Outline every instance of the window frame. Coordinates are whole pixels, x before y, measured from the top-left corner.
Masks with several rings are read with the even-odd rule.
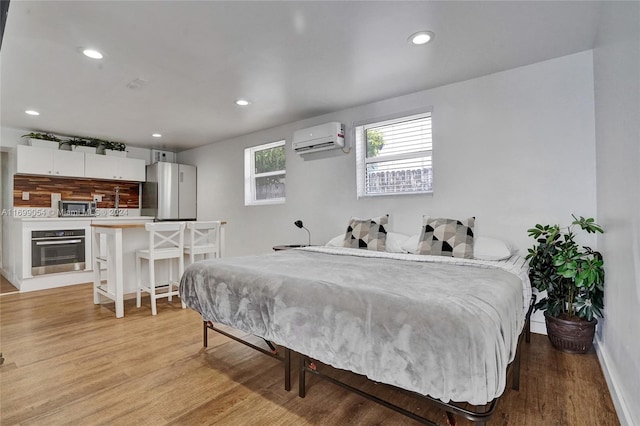
[[[434,162],[433,159],[433,112],[432,108],[423,109],[400,113],[389,116],[354,123],[354,137],[356,148],[356,182],[357,198],[406,195],[422,195],[433,196],[433,182],[429,191],[413,191],[374,193],[366,193],[366,177],[367,165],[370,164],[399,160],[427,157],[431,158],[431,172],[433,177]],[[424,118],[430,117],[432,131],[431,150],[420,150],[409,153],[387,155],[380,157],[367,158],[367,144],[366,131],[372,128]]]
[[[245,202],[245,206],[265,205],[284,204],[286,201],[286,195],[283,197],[260,200],[256,200],[256,181],[258,178],[281,175],[286,176],[286,139],[267,143],[244,149],[245,159],[245,167],[244,171],[245,179],[245,189],[244,194]],[[255,152],[276,148],[281,146],[285,148],[285,168],[282,170],[260,173],[255,173]],[[285,195],[286,193],[286,182],[285,184]]]

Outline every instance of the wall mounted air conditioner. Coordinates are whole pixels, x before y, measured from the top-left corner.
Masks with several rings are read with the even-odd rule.
[[[344,125],[338,122],[332,122],[300,130],[294,132],[292,146],[296,153],[303,154],[344,147],[345,143],[344,138]]]

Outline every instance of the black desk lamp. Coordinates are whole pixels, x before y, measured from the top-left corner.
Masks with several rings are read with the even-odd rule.
[[[308,243],[309,247],[311,245],[311,241],[310,232],[306,227],[304,227],[303,223],[301,220],[297,220],[293,223],[299,228],[304,229],[307,231],[308,235]]]

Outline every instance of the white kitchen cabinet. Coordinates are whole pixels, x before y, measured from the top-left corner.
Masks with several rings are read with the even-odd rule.
[[[84,159],[87,178],[88,177],[103,179],[117,179],[117,161],[114,161],[114,158],[108,157],[104,155],[100,155],[86,154]]]
[[[113,156],[86,154],[84,160],[84,165],[86,173],[86,177],[114,180],[139,181],[145,181],[145,160],[125,158]]]
[[[59,150],[35,147],[24,145],[17,145],[17,160],[16,173],[62,177],[81,177],[114,180],[133,181],[141,182],[146,180],[145,160],[103,155],[91,154],[80,152]]]
[[[138,181],[142,182],[145,181],[146,175],[146,164],[144,160],[139,159],[119,158],[118,165],[119,175],[119,179],[131,181]]]
[[[71,151],[57,150],[27,146],[25,145],[17,145],[17,165],[16,169],[17,173],[44,175],[63,177],[85,177],[84,153]]]

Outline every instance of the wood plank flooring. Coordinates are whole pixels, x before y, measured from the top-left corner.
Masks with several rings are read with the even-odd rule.
[[[148,297],[138,310],[133,299],[125,302],[125,318],[115,319],[113,303],[93,306],[91,284],[0,296],[0,348],[6,360],[0,368],[0,424],[7,425],[255,425],[417,425],[417,422],[312,376],[307,376],[307,398],[297,397],[297,378],[294,373],[292,392],[283,391],[282,363],[211,331],[208,349],[202,347],[202,330],[200,316],[192,310],[181,310],[179,300],[158,302],[158,316],[151,317]],[[520,391],[506,390],[489,425],[619,425],[595,352],[583,356],[565,354],[552,350],[546,336],[532,335],[532,343],[523,345]],[[429,415],[440,424],[446,425],[446,416],[443,412],[379,385],[362,383],[369,390],[405,405],[416,412]],[[348,374],[347,380],[363,383],[361,378]],[[459,426],[472,424],[458,419]]]
[[[19,290],[11,284],[4,276],[0,275],[0,294],[4,294],[16,292]]]

